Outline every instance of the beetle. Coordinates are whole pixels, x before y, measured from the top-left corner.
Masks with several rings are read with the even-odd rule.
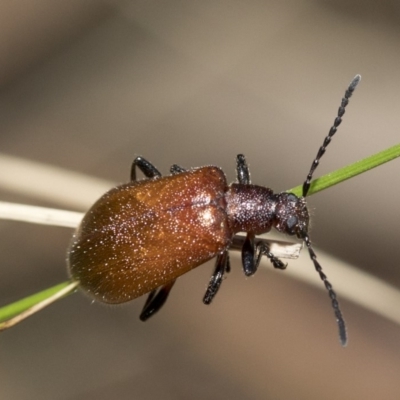
[[[237,182],[229,185],[222,170],[214,165],[187,170],[175,164],[170,169],[171,175],[163,177],[154,165],[142,157],[135,158],[132,165],[130,182],[112,189],[101,197],[86,214],[74,236],[68,254],[68,267],[72,279],[79,282],[80,288],[95,300],[111,304],[123,303],[149,293],[140,317],[144,322],[162,307],[178,277],[216,256],[215,268],[203,299],[204,304],[210,304],[221,285],[225,272],[230,270],[229,251],[234,235],[239,232],[247,232],[241,252],[243,269],[246,276],[251,276],[256,272],[262,257],[266,256],[276,269],[283,269],[287,266],[271,253],[268,245],[264,242],[257,241],[257,235],[268,232],[273,228],[282,233],[296,236],[304,242],[315,268],[325,285],[331,300],[338,325],[341,343],[345,346],[347,339],[346,327],[336,295],[321,266],[312,247],[308,232],[309,214],[305,199],[308,193],[314,172],[320,160],[342,120],[347,104],[361,78],[357,74],[346,91],[333,124],[318,152],[304,183],[302,196],[298,197],[292,193],[275,193],[269,188],[252,184],[246,158],[239,153],[236,160]],[[137,180],[137,168],[144,174],[145,179]]]

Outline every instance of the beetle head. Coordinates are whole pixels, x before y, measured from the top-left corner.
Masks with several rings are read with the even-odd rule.
[[[309,219],[309,215],[305,199],[304,197],[298,197],[292,193],[281,193],[277,196],[277,200],[275,212],[276,217],[274,227],[280,232],[296,236],[302,239],[305,233],[308,232]]]

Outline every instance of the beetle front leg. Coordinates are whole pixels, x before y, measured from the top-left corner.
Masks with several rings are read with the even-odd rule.
[[[161,174],[155,166],[142,157],[138,155],[134,160],[132,164],[131,171],[131,181],[135,181],[137,180],[136,173],[136,168],[139,168],[147,178],[159,177],[163,176]]]
[[[144,306],[140,315],[140,320],[145,321],[155,314],[155,313],[159,311],[165,303],[170,293],[170,292],[176,281],[176,279],[166,284],[159,289],[157,294],[157,290],[152,291],[149,295]]]
[[[214,272],[210,279],[208,287],[205,294],[203,298],[203,304],[210,304],[218,291],[222,283],[223,279],[224,273],[230,271],[230,267],[229,254],[226,249],[223,253],[217,256]]]
[[[244,272],[246,276],[250,276],[254,274],[257,270],[261,260],[262,256],[267,256],[275,268],[282,269],[286,269],[286,264],[285,264],[271,253],[268,246],[261,242],[255,244],[255,235],[251,233],[248,233],[244,242],[242,250],[242,263]]]
[[[287,264],[284,263],[272,253],[271,254],[269,246],[261,242],[256,245],[257,251],[257,267],[260,262],[262,256],[266,256],[270,261],[274,267],[274,268],[283,270],[287,268]]]

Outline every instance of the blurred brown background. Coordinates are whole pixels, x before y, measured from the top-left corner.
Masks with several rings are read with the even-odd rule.
[[[173,162],[185,167],[215,164],[224,168],[230,181],[234,179],[235,154],[243,152],[249,161],[253,182],[281,191],[302,183],[319,145],[332,122],[347,84],[357,72],[364,77],[350,104],[344,122],[322,162],[318,176],[399,143],[400,112],[400,4],[395,1],[206,1],[59,1],[38,0],[0,3],[0,152],[117,182],[127,181],[133,156],[141,153],[165,173]],[[342,350],[326,293],[295,280],[269,266],[250,280],[242,275],[239,259],[233,261],[233,270],[210,308],[200,302],[213,267],[212,262],[181,278],[163,311],[144,325],[138,319],[144,298],[120,307],[102,307],[77,294],[69,297],[0,336],[0,383],[2,399],[314,399],[398,399],[400,391],[400,326],[343,299],[341,303],[349,328],[350,344]],[[400,163],[395,161],[309,199],[314,216],[311,236],[317,247],[400,288],[398,231]],[[0,301],[2,305],[66,279],[65,254],[72,230],[0,220]],[[75,206],[1,190],[0,199],[70,209]],[[291,268],[313,268],[308,258],[290,263]]]

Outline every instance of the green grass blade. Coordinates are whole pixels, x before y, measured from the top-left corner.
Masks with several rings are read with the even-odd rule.
[[[25,313],[34,307],[43,304],[39,309],[43,308],[49,304],[48,301],[56,295],[57,299],[65,296],[75,291],[77,284],[70,281],[66,281],[37,293],[0,308],[0,324],[24,313]],[[64,293],[60,296],[57,296],[61,293]],[[0,328],[1,331],[1,325]]]
[[[400,156],[400,144],[396,145],[364,159],[330,173],[323,176],[312,181],[308,194],[309,196],[353,177],[392,160]],[[300,185],[287,191],[295,194],[298,196],[302,196],[302,185]]]

